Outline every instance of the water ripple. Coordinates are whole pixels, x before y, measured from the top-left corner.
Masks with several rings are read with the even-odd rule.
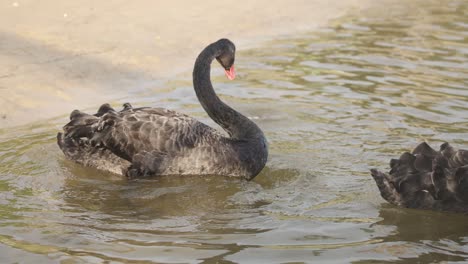
[[[337,21],[334,26],[299,36],[279,38],[268,43],[262,48],[239,52],[236,62],[239,73],[238,82],[225,83],[221,71],[214,71],[213,77],[221,98],[253,119],[263,128],[269,140],[271,154],[268,165],[254,181],[246,182],[218,177],[163,177],[133,181],[78,166],[64,160],[55,143],[55,134],[66,120],[65,116],[0,132],[0,256],[9,263],[18,255],[30,262],[41,262],[200,263],[239,262],[243,263],[326,262],[354,262],[358,263],[468,261],[466,216],[394,208],[383,202],[368,172],[369,167],[385,167],[389,159],[425,140],[435,145],[447,140],[467,149],[468,95],[466,88],[468,76],[466,0],[398,2],[354,17],[349,15]],[[190,114],[211,125],[215,125],[204,113],[191,90],[190,73],[149,89],[132,91],[133,105],[158,105]],[[124,97],[118,104],[131,100]]]

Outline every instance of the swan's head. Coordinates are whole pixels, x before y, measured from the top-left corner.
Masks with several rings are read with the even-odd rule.
[[[219,39],[215,44],[219,50],[219,54],[220,55],[216,56],[216,59],[221,65],[225,70],[225,73],[228,79],[233,80],[235,77],[234,63],[235,59],[235,45],[230,40],[226,39]]]

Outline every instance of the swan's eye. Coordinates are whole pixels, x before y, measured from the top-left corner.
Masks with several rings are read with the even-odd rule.
[[[216,59],[221,65],[225,70],[229,70],[232,66],[234,63],[234,57],[231,55],[224,55],[224,54],[216,58]]]

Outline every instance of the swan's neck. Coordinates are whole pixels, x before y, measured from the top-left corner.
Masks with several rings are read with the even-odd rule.
[[[263,137],[263,133],[257,125],[249,119],[238,112],[220,100],[213,88],[210,77],[211,64],[217,55],[218,52],[214,45],[210,45],[203,50],[196,60],[193,73],[193,82],[195,91],[198,99],[203,107],[210,117],[226,131],[232,138],[240,140],[257,139]]]

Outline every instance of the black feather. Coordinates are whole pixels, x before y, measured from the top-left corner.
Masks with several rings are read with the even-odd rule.
[[[235,48],[233,43],[225,38],[206,47],[197,58],[193,74],[195,92],[201,104],[213,120],[222,126],[231,137],[227,137],[210,127],[186,115],[160,108],[133,108],[129,103],[125,103],[122,111],[116,111],[108,104],[103,104],[93,116],[76,110],[70,115],[70,121],[57,136],[58,144],[67,158],[81,164],[115,172],[118,171],[130,177],[135,177],[151,175],[192,174],[202,175],[213,174],[242,177],[250,179],[257,175],[265,165],[268,154],[267,144],[263,133],[256,124],[221,101],[214,92],[210,79],[210,66],[215,57],[221,60],[233,62]]]
[[[434,150],[427,143],[421,143],[411,153],[405,153],[401,155],[399,159],[391,159],[390,164],[391,169],[388,175],[372,168],[371,173],[383,198],[392,204],[403,207],[455,212],[468,213],[468,152],[465,150],[457,150],[447,143],[442,144],[439,151]]]

